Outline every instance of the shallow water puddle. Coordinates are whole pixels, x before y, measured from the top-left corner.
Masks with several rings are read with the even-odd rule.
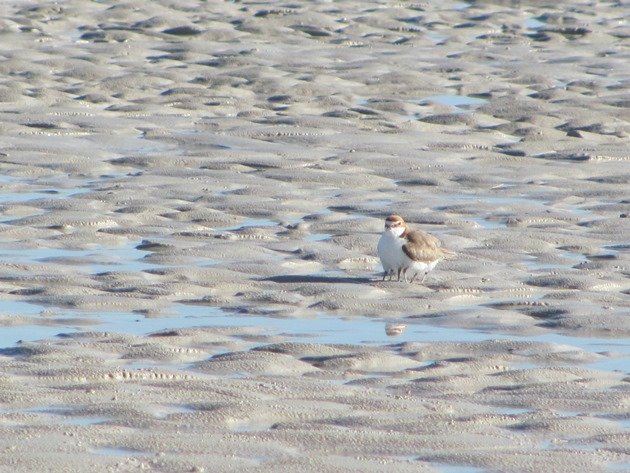
[[[11,347],[21,341],[34,341],[53,337],[60,332],[69,328],[75,331],[83,330],[85,326],[85,319],[62,317],[54,310],[48,310],[42,306],[14,300],[0,300],[0,349]],[[82,321],[82,324],[72,323]],[[36,322],[41,319],[41,323]],[[95,320],[94,324],[99,323]]]
[[[44,198],[71,198],[78,195],[84,194],[90,191],[89,189],[71,188],[68,189],[58,188],[53,189],[44,187],[40,190],[24,192],[14,192],[3,194],[5,193],[0,194],[0,204],[15,203],[21,203]]]
[[[9,212],[5,215],[0,214],[0,222],[9,222],[17,218],[22,218],[29,215],[36,215],[45,210],[36,207],[34,202],[44,199],[57,199],[72,198],[90,192],[89,188],[83,187],[85,182],[78,182],[74,187],[57,187],[55,181],[48,181],[45,183],[36,183],[29,179],[10,176],[3,176],[0,182],[0,207],[3,212]],[[33,202],[33,212],[20,210],[19,215],[14,214],[14,206],[18,205],[30,206],[28,202]],[[5,189],[3,184],[9,185],[10,189]],[[68,185],[68,183],[60,183],[60,185]]]
[[[604,466],[605,470],[611,472],[627,473],[630,469],[630,462],[626,462],[628,463],[616,463],[608,464]]]
[[[500,195],[488,195],[460,194],[448,196],[447,200],[453,203],[436,207],[436,210],[453,212],[462,215],[463,219],[471,221],[485,229],[499,229],[508,227],[508,218],[533,213],[546,215],[550,212],[557,218],[578,222],[583,220],[597,218],[594,213],[577,205],[557,205],[542,198],[530,197],[523,195],[504,196]],[[533,208],[537,212],[532,212]],[[477,215],[472,217],[468,215]]]
[[[460,11],[465,10],[471,7],[472,5],[471,3],[467,2],[458,2],[453,5],[452,4],[452,9],[456,11]]]
[[[48,325],[29,324],[0,327],[0,348],[12,347],[19,341],[33,341],[52,337],[64,332],[68,333],[86,331],[85,320],[94,321],[87,329],[141,336],[167,330],[198,327],[251,327],[259,329],[262,336],[278,336],[306,343],[372,345],[382,345],[407,342],[427,343],[444,341],[461,342],[479,342],[491,340],[510,340],[524,342],[543,342],[578,348],[591,353],[602,354],[603,358],[593,362],[579,365],[599,370],[627,372],[630,365],[630,339],[585,338],[549,333],[533,336],[520,336],[493,333],[488,331],[424,325],[406,321],[405,330],[391,332],[391,321],[376,318],[321,316],[310,318],[276,318],[264,316],[244,315],[225,311],[217,307],[179,304],[175,303],[171,313],[156,317],[147,317],[138,314],[119,312],[88,312],[62,309],[58,310],[68,321],[67,325],[60,319],[49,316],[44,319]],[[38,313],[37,309],[25,306],[31,316]],[[54,326],[50,324],[50,318],[57,321]],[[83,324],[72,323],[79,319]],[[513,369],[523,368],[515,365]]]
[[[618,424],[622,426],[622,428],[627,429],[625,430],[630,430],[630,418],[621,419],[617,418],[611,418],[610,420],[617,422]]]
[[[25,302],[17,300],[0,300],[0,317],[5,315],[18,316],[29,316],[41,314],[45,310],[43,306],[38,305]]]
[[[44,247],[11,249],[5,248],[0,249],[0,260],[12,262],[36,262],[60,264],[79,268],[84,267],[90,272],[94,273],[114,271],[140,272],[157,266],[142,259],[151,252],[136,249],[139,242],[134,242],[127,245],[116,247],[106,247],[99,245],[87,250],[73,249],[64,249]]]
[[[59,309],[58,312],[64,317],[56,317],[52,315],[42,316],[42,325],[30,323],[0,327],[0,348],[9,348],[21,341],[25,342],[34,341],[57,336],[64,333],[75,333],[84,331],[86,327],[71,323],[75,317],[92,320],[94,324],[87,329],[107,332],[124,333],[139,336],[161,331],[195,327],[207,326],[210,318],[214,321],[218,319],[233,321],[233,323],[219,326],[237,326],[250,325],[246,321],[234,316],[228,316],[220,308],[205,307],[204,313],[192,315],[178,311],[158,317],[147,317],[138,314],[126,312],[97,312],[77,311],[69,309]],[[45,307],[24,303],[17,303],[29,305],[28,313],[31,317],[44,311]],[[11,311],[11,315],[18,315],[25,314]],[[50,320],[58,322],[53,325]],[[4,300],[1,305],[4,309]],[[65,325],[64,320],[68,321]]]
[[[467,219],[474,222],[481,227],[485,229],[491,230],[504,228],[508,225],[506,223],[501,221],[491,220],[487,217],[474,217],[476,218],[471,218]]]
[[[531,17],[526,20],[525,19],[524,26],[528,29],[533,30],[537,30],[546,26],[547,26],[545,22],[541,21],[540,17]]]
[[[44,420],[51,421],[50,416],[54,416],[53,422],[71,426],[88,426],[97,425],[109,421],[109,418],[101,416],[89,414],[88,415],[74,414],[76,406],[68,405],[46,405],[33,407],[14,409],[6,409],[0,410],[0,416],[5,416],[10,419],[14,416],[33,415],[41,416]]]
[[[557,256],[570,261],[569,263],[547,263],[541,262],[539,257],[532,255],[526,255],[523,260],[523,262],[527,267],[529,269],[533,271],[556,269],[574,269],[576,265],[587,261],[587,258],[583,255],[579,253],[567,251],[564,251]]]
[[[432,42],[437,45],[441,45],[446,42],[449,38],[447,35],[439,33],[435,31],[427,31],[425,34],[428,39]]]
[[[68,317],[56,319],[54,324],[48,322],[48,319],[44,319],[45,324],[41,325],[34,323],[27,323],[19,325],[0,326],[0,350],[5,349],[9,349],[19,343],[24,342],[48,339],[56,336],[61,332],[65,332],[69,331],[78,332],[86,330],[86,326],[85,319],[80,319],[85,323],[73,323],[77,319]],[[89,325],[91,329],[99,325],[97,320],[93,320],[93,324]]]
[[[332,234],[322,233],[316,233],[308,235],[304,239],[307,241],[324,241],[330,239],[332,236]]]
[[[434,95],[436,96],[431,96],[415,101],[419,105],[429,105],[433,103],[437,103],[441,105],[446,105],[454,107],[462,111],[470,111],[470,109],[487,103],[486,99],[477,98],[472,96],[460,95]]]
[[[113,420],[107,417],[94,414],[76,414],[77,406],[69,405],[45,405],[20,409],[1,410],[0,415],[10,416],[17,414],[34,414],[44,416],[42,417],[54,416],[54,422],[69,426],[89,426],[101,424]],[[171,404],[164,404],[166,405],[149,406],[152,416],[157,419],[166,419],[171,415],[195,413],[195,410],[187,406]]]

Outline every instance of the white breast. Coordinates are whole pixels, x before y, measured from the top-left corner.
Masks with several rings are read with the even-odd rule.
[[[400,238],[391,232],[386,230],[382,235],[377,246],[377,251],[383,268],[386,273],[392,270],[396,271],[400,268],[407,267],[409,260],[402,250],[402,246],[405,244],[405,240]]]

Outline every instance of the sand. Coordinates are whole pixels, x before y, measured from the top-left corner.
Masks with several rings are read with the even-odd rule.
[[[630,471],[630,244],[629,63],[626,9],[618,2],[357,2],[43,1],[9,0],[0,8],[0,134],[0,471],[132,471],[501,472]],[[375,249],[384,218],[393,212],[438,237],[459,256],[439,264],[422,285],[382,281]]]

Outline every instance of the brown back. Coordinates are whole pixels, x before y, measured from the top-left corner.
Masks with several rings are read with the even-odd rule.
[[[408,257],[415,261],[427,263],[443,258],[456,254],[441,247],[441,242],[435,237],[420,230],[411,230],[404,233],[402,236],[407,238],[410,242],[402,246],[403,250]]]

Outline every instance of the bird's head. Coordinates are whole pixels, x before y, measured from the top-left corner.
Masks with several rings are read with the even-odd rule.
[[[388,231],[398,236],[402,235],[406,229],[406,224],[402,217],[395,215],[391,215],[385,219],[385,231]]]

